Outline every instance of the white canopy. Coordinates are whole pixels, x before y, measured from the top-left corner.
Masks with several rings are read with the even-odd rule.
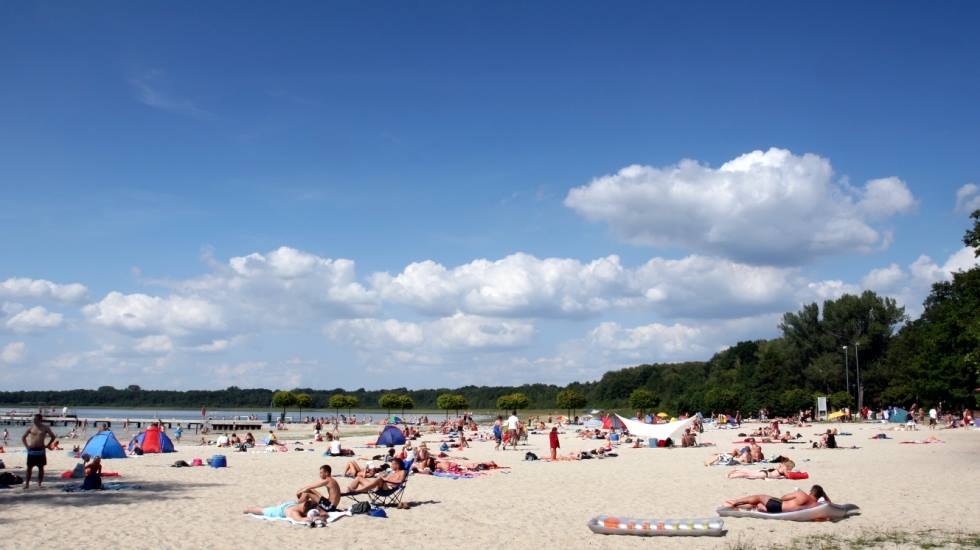
[[[658,424],[648,424],[634,420],[627,419],[617,414],[617,416],[626,427],[630,434],[641,437],[648,438],[665,439],[670,438],[676,440],[676,435],[693,422],[693,417],[683,420],[668,423]]]

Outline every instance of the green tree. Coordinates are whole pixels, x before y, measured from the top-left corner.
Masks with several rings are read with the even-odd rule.
[[[799,411],[808,409],[815,406],[815,396],[812,392],[799,388],[795,388],[783,391],[778,400],[779,412],[785,415],[796,415]]]
[[[736,390],[729,388],[715,387],[706,391],[704,395],[704,403],[706,408],[712,411],[732,414],[741,407],[739,394]]]
[[[830,407],[836,410],[840,410],[846,407],[848,408],[853,407],[853,397],[850,393],[843,391],[839,391],[828,396],[827,400]]]
[[[399,400],[399,404],[401,411],[402,416],[404,416],[404,412],[407,408],[409,410],[414,409],[415,405],[414,401],[410,395],[406,394],[398,395]]]
[[[438,395],[436,402],[437,408],[441,409],[446,411],[446,417],[448,421],[448,414],[449,410],[455,410],[458,417],[459,410],[464,409],[469,407],[466,397],[460,394],[445,393]]]
[[[970,216],[974,223],[972,228],[967,230],[964,235],[963,240],[964,245],[968,247],[972,247],[974,250],[975,257],[980,257],[980,208],[972,212]]]
[[[281,391],[277,391],[272,397],[272,406],[278,408],[282,408],[282,412],[281,419],[284,419],[286,414],[286,409],[291,406],[295,405],[296,401],[295,395],[291,392],[283,390]]]
[[[391,410],[396,409],[400,406],[402,402],[399,394],[389,392],[381,395],[378,401],[379,406],[387,411],[387,415],[391,417]]]
[[[334,408],[338,417],[339,417],[339,409],[347,407],[347,396],[342,394],[335,394],[330,397],[329,402],[329,407]]]
[[[529,405],[529,399],[522,393],[517,392],[501,396],[497,400],[497,408],[504,410],[517,410],[526,409]]]
[[[346,403],[345,404],[347,408],[348,412],[348,417],[352,416],[351,415],[351,409],[358,407],[360,402],[357,396],[353,395],[346,395],[345,398]]]
[[[572,412],[585,406],[588,401],[586,397],[579,390],[570,388],[559,392],[556,398],[556,403],[559,408],[567,410],[569,412],[568,416],[571,417],[573,416]]]
[[[295,395],[295,404],[299,409],[299,416],[302,417],[302,409],[312,407],[313,402],[312,398],[309,394],[305,393],[299,393]]]
[[[641,415],[644,415],[655,408],[657,404],[657,398],[653,392],[645,388],[639,388],[632,391],[629,396],[629,401],[630,407],[640,411]]]

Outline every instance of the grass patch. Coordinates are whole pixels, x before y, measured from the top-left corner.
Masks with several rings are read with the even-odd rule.
[[[953,549],[973,549],[980,548],[980,533],[951,532],[932,529],[912,532],[895,530],[864,530],[849,536],[820,535],[795,538],[787,544],[760,544],[739,538],[725,545],[727,550],[840,550],[894,548]]]

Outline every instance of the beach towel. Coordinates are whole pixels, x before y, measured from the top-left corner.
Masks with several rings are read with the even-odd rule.
[[[74,483],[65,485],[62,489],[63,492],[71,493],[82,492],[114,491],[129,490],[133,490],[142,489],[141,485],[133,483],[113,482],[103,483],[101,489],[86,490],[82,488],[82,483]]]
[[[915,444],[915,445],[936,444],[941,444],[946,442],[936,439],[927,439],[920,441],[901,441],[900,444],[906,444],[910,445]]]
[[[470,479],[478,477],[479,474],[473,473],[460,473],[444,472],[438,471],[431,474],[434,477],[438,477],[452,479]]]

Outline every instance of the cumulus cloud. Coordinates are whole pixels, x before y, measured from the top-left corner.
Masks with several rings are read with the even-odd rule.
[[[326,258],[288,247],[281,247],[266,254],[255,253],[231,258],[225,265],[212,261],[213,272],[205,276],[188,280],[166,283],[182,294],[206,296],[213,302],[219,304],[241,322],[251,321],[271,324],[288,325],[326,317],[358,317],[374,314],[378,308],[378,298],[357,280],[355,264],[352,260]]]
[[[958,189],[956,195],[956,209],[957,211],[970,213],[980,208],[980,186],[973,183],[967,183]]]
[[[99,302],[85,306],[82,311],[91,323],[132,332],[157,332],[175,335],[183,335],[193,331],[221,330],[225,325],[220,308],[205,299],[177,296],[171,296],[164,298],[142,294],[124,294],[113,291],[108,294]]]
[[[84,285],[77,283],[59,284],[43,279],[17,278],[9,278],[0,283],[0,297],[14,299],[28,299],[49,300],[67,303],[77,303],[83,301],[88,295],[88,290]]]
[[[495,261],[481,259],[450,269],[431,261],[412,263],[395,277],[382,272],[371,277],[373,287],[384,300],[412,306],[422,312],[433,314],[447,314],[457,310],[479,315],[504,316],[564,316],[594,313],[606,308],[626,291],[625,271],[616,255],[585,263],[572,259],[556,258],[540,259],[527,254],[517,253]]]
[[[41,306],[34,306],[36,307],[21,310],[10,316],[4,323],[7,329],[20,333],[34,332],[41,330],[55,328],[61,325],[63,320],[63,315],[59,313],[50,312],[45,308]]]
[[[137,352],[147,354],[166,354],[174,350],[174,344],[168,335],[150,335],[137,340],[133,348]]]
[[[619,235],[631,242],[659,246],[678,246],[751,263],[792,265],[802,263],[818,256],[847,252],[868,252],[887,244],[887,236],[870,224],[914,208],[915,200],[903,182],[895,177],[871,180],[861,190],[835,183],[833,170],[828,160],[812,154],[795,155],[789,151],[775,148],[766,151],[754,151],[736,158],[715,169],[691,160],[662,168],[633,165],[569,191],[564,203],[588,220],[605,222]]]
[[[926,255],[921,255],[904,269],[895,263],[885,267],[872,270],[861,281],[861,288],[871,290],[895,298],[897,302],[905,306],[908,313],[914,318],[922,312],[922,304],[931,289],[933,283],[952,280],[953,274],[980,266],[980,259],[976,258],[972,248],[965,247],[950,255],[942,266]]]
[[[435,315],[459,311],[469,314],[505,317],[575,317],[598,314],[613,309],[643,309],[684,317],[724,316],[736,317],[793,303],[794,287],[799,281],[798,269],[744,265],[729,260],[695,255],[680,259],[655,258],[636,268],[628,268],[614,255],[587,262],[564,258],[540,259],[520,252],[495,261],[480,259],[451,269],[431,261],[412,263],[397,275],[382,273],[372,276],[372,287],[384,301],[411,306],[421,313]]]
[[[21,362],[25,358],[27,347],[25,343],[20,341],[12,342],[5,345],[0,350],[0,363],[9,364],[16,364]]]
[[[380,357],[388,363],[398,362],[422,364],[441,364],[446,356],[461,352],[484,351],[499,351],[520,348],[530,344],[535,332],[533,323],[523,321],[495,319],[458,313],[434,321],[417,323],[390,319],[354,319],[334,321],[325,327],[325,332],[333,341],[348,344],[363,354]]]

